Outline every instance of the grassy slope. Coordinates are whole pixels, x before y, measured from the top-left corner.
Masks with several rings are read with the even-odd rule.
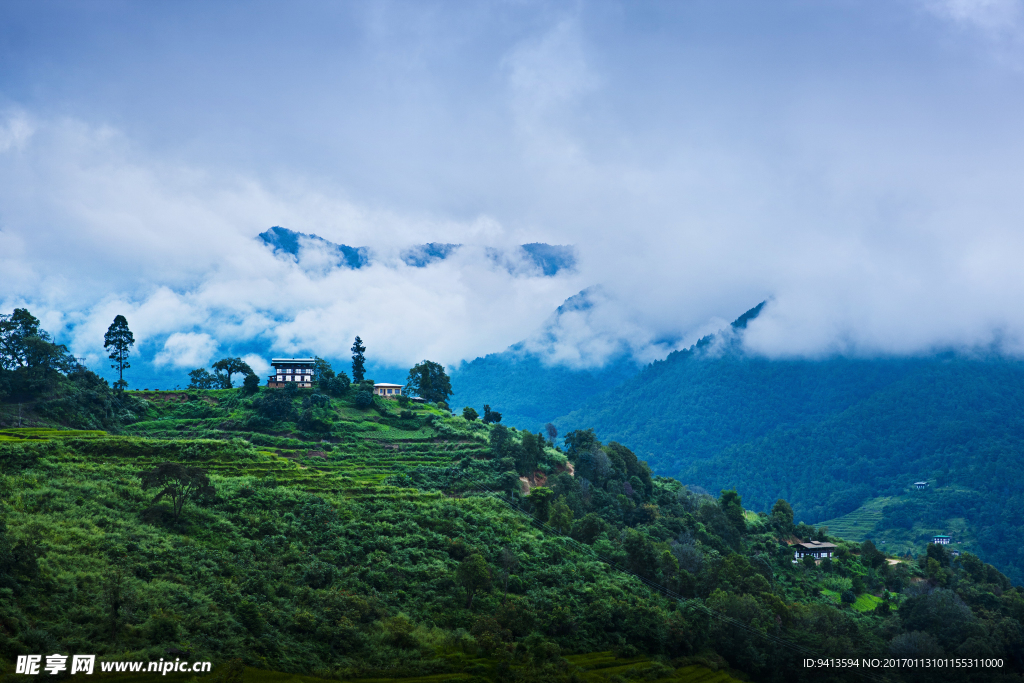
[[[955,510],[937,517],[914,518],[910,527],[887,525],[882,512],[888,507],[916,503],[929,496],[936,497],[946,493],[962,493],[966,491],[957,487],[941,487],[924,492],[909,490],[902,495],[874,498],[849,514],[822,523],[833,535],[859,542],[870,539],[881,549],[891,554],[898,555],[919,553],[921,548],[927,546],[935,535],[950,535],[953,540],[949,548],[984,555],[984,551],[978,542],[974,526]]]
[[[438,568],[451,577],[460,558],[452,541],[505,538],[526,557],[555,558],[565,551],[493,501],[479,498],[453,499],[409,485],[420,474],[481,456],[486,447],[483,437],[445,437],[436,408],[418,407],[412,420],[397,417],[397,406],[386,404],[384,412],[356,410],[348,401],[335,401],[339,426],[329,438],[297,432],[294,425],[280,425],[272,435],[238,431],[237,392],[200,392],[134,392],[151,404],[145,419],[130,426],[124,435],[39,429],[3,430],[5,444],[31,444],[34,461],[24,473],[5,476],[4,516],[15,537],[41,542],[40,581],[47,586],[47,597],[24,616],[40,623],[53,623],[43,650],[64,643],[76,651],[95,650],[102,656],[144,659],[162,655],[165,645],[153,646],[154,634],[164,628],[170,641],[219,661],[256,650],[269,667],[301,672],[329,660],[309,631],[323,630],[323,639],[341,638],[330,624],[330,613],[347,614],[345,591],[370,592],[379,613],[409,613],[415,620],[453,628],[472,621],[461,609],[462,592],[451,585],[436,585]],[[220,503],[191,508],[179,529],[166,519],[145,517],[150,494],[139,489],[137,471],[167,460],[203,466],[213,475]],[[412,650],[393,647],[384,632],[375,648],[400,664],[391,680],[476,680],[493,672],[497,661],[458,652],[421,625]],[[532,598],[548,605],[598,598],[591,577],[599,576],[635,609],[658,596],[640,597],[629,579],[588,558],[563,559],[554,583],[547,562],[523,562],[522,581],[539,586]],[[303,555],[316,542],[289,512],[284,522],[280,512],[323,499],[335,509],[350,529],[336,560],[343,573],[328,596],[305,585]],[[606,652],[569,657],[582,680],[597,681],[624,675],[658,681],[732,681],[725,673],[682,663],[677,670],[643,657],[619,660]],[[246,599],[246,582],[269,582],[284,572],[293,588],[260,604],[262,639],[281,640],[282,648],[251,643],[254,632],[221,612],[220,604]],[[129,555],[137,565],[127,580],[133,593],[133,616],[119,642],[103,637],[105,580]],[[445,613],[425,613],[437,605],[424,596],[435,590],[452,593]],[[266,500],[267,512],[240,508],[229,501],[250,496]],[[281,532],[294,541],[269,556],[263,546]],[[257,566],[247,570],[233,566],[251,554]],[[370,570],[367,561],[374,555],[390,559]],[[265,672],[246,679],[284,680]],[[489,595],[477,601],[485,608],[498,597]],[[446,420],[471,431],[459,417]],[[402,584],[423,582],[415,592]]]

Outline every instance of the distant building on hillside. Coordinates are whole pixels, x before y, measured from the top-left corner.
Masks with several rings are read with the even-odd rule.
[[[950,544],[951,540],[951,536],[941,535],[935,535],[933,538],[932,543],[942,545],[946,545]]]
[[[926,489],[929,485],[927,481],[919,481],[914,483],[915,488],[918,490],[922,490]]]
[[[958,557],[961,555],[961,551],[956,549],[949,550],[952,557]]]
[[[274,358],[271,364],[276,372],[268,378],[267,386],[271,388],[278,388],[285,387],[292,383],[301,388],[312,388],[313,378],[314,358]]]
[[[833,543],[814,541],[795,544],[795,553],[794,557],[798,560],[808,556],[818,559],[824,559],[833,557],[837,547]]]
[[[402,394],[402,385],[387,383],[375,383],[374,388],[374,394],[387,398],[396,398]]]

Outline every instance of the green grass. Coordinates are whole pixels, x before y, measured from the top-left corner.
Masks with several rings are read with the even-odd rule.
[[[830,535],[859,543],[869,539],[882,551],[890,555],[919,554],[925,551],[927,545],[935,534],[952,535],[956,541],[951,547],[959,550],[979,553],[974,530],[965,518],[959,517],[947,518],[938,522],[933,519],[930,525],[917,520],[911,528],[886,528],[883,524],[883,508],[888,505],[895,505],[913,500],[922,496],[954,491],[952,486],[930,490],[924,494],[914,491],[898,496],[874,498],[856,510],[846,515],[819,524],[828,527]]]
[[[871,500],[852,512],[837,518],[820,523],[819,526],[827,526],[830,535],[857,542],[862,542],[870,536],[882,519],[883,514],[882,509],[892,500],[887,497],[879,497]]]
[[[577,675],[585,681],[596,683],[603,683],[615,677],[622,677],[615,680],[632,680],[639,679],[658,682],[713,683],[731,683],[738,680],[722,670],[714,670],[704,666],[694,665],[681,666],[673,671],[671,667],[659,664],[644,657],[624,658],[616,658],[612,652],[598,652],[564,657],[570,664],[582,670]]]
[[[863,593],[859,595],[858,594],[856,602],[852,605],[854,609],[859,612],[864,612],[874,610],[877,606],[883,602],[882,599],[869,593]]]
[[[79,430],[44,428],[5,428],[0,430],[0,441],[13,442],[19,442],[43,440],[78,438],[95,438],[107,436],[107,432],[99,430]]]

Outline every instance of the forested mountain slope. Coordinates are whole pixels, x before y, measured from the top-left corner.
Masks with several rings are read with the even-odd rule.
[[[190,660],[240,660],[251,667],[348,680],[587,681],[730,681],[726,666],[757,680],[821,680],[817,671],[803,666],[803,657],[953,656],[995,658],[997,669],[950,672],[949,680],[1012,680],[1024,663],[1024,593],[971,554],[955,559],[936,545],[918,559],[892,564],[872,546],[840,542],[835,560],[793,562],[790,541],[826,538],[812,527],[794,524],[788,505],[778,504],[769,515],[747,513],[734,492],[715,498],[657,477],[623,445],[600,443],[589,429],[568,434],[564,454],[530,433],[449,416],[435,408],[380,401],[362,406],[356,390],[332,397],[315,391],[262,390],[252,397],[239,390],[137,393],[132,397],[141,409],[127,436],[36,430],[0,430],[0,584],[6,598],[0,605],[0,668],[8,671],[16,654],[89,650],[102,660],[156,660],[170,652]],[[177,515],[168,500],[157,501],[144,473],[178,466],[209,475],[210,492],[192,498]],[[856,671],[835,671],[832,680],[860,680]]]
[[[576,369],[560,365],[546,365],[538,355],[513,348],[501,353],[491,354],[460,365],[452,373],[453,396],[450,404],[457,408],[470,406],[481,412],[484,404],[490,405],[492,409],[502,413],[504,423],[536,432],[553,419],[584,404],[587,400],[617,386],[637,372],[638,367],[632,360],[621,358],[599,369]]]
[[[0,673],[7,674],[21,654],[95,653],[101,662],[174,658],[226,663],[217,672],[174,683],[237,682],[242,663],[254,668],[344,680],[609,683],[631,680],[729,683],[734,672],[758,681],[819,681],[805,657],[954,657],[991,659],[994,668],[950,671],[949,681],[1013,681],[1024,669],[1024,592],[971,552],[958,557],[933,544],[913,558],[888,558],[872,545],[846,542],[795,520],[785,500],[758,514],[743,509],[741,494],[729,490],[715,497],[653,473],[629,448],[583,429],[566,433],[562,450],[540,435],[452,415],[441,406],[373,397],[371,382],[349,385],[322,366],[316,388],[115,392],[78,365],[35,330],[12,339],[33,355],[0,374],[5,421],[14,401],[31,402],[32,428],[0,426]],[[793,542],[834,542],[833,558],[794,560]],[[829,680],[859,680],[859,671],[837,670]],[[891,680],[916,680],[915,671],[896,671]],[[69,423],[93,427],[102,419],[105,429],[65,430]]]
[[[815,523],[845,515],[875,497],[902,495],[913,481],[929,480],[933,489],[944,489],[927,508],[928,524],[920,527],[941,529],[944,524],[962,525],[976,550],[1018,580],[1024,580],[1024,558],[1013,539],[1020,537],[1024,481],[1024,363],[1001,356],[967,357],[951,353],[911,358],[766,359],[743,354],[736,330],[652,364],[613,391],[596,397],[578,410],[554,422],[563,431],[594,424],[600,437],[623,442],[647,459],[653,470],[714,491],[735,486],[753,508],[767,510],[780,497],[791,502],[798,518]],[[883,515],[867,533],[877,540],[886,529],[912,529],[914,517],[905,510]]]

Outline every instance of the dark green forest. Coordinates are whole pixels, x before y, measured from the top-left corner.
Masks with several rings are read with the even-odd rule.
[[[798,519],[818,523],[848,514],[871,500],[904,494],[915,480],[928,480],[935,493],[926,504],[895,501],[892,509],[862,531],[869,537],[884,537],[886,530],[911,528],[910,507],[921,512],[916,519],[940,533],[948,518],[967,521],[969,547],[1018,581],[1024,580],[1024,555],[1015,539],[1022,537],[1021,492],[1024,487],[1024,363],[994,355],[970,357],[950,353],[926,357],[867,359],[775,360],[745,356],[735,335],[728,339],[706,338],[689,350],[674,353],[554,423],[563,431],[593,426],[599,437],[627,444],[651,464],[653,471],[711,491],[734,486],[753,510],[768,510],[778,497],[790,501]]]

